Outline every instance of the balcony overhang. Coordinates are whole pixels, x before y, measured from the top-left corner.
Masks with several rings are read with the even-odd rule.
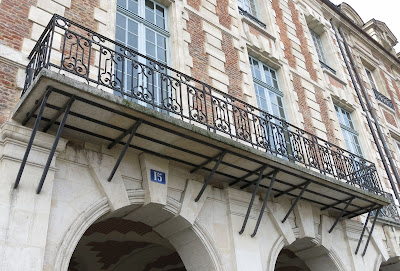
[[[111,93],[89,85],[87,83],[47,69],[43,68],[22,97],[16,107],[12,117],[15,121],[22,123],[42,99],[48,89],[53,89],[46,102],[39,131],[46,127],[49,122],[66,103],[74,95],[75,101],[71,108],[62,136],[102,144],[110,144],[139,120],[143,120],[130,147],[139,151],[156,155],[177,163],[190,170],[198,168],[197,173],[208,177],[218,162],[221,153],[226,153],[218,167],[210,184],[221,187],[225,184],[251,192],[255,189],[261,166],[265,167],[260,182],[260,191],[266,191],[270,185],[275,171],[275,182],[272,188],[272,196],[282,195],[288,197],[296,198],[303,192],[301,198],[329,211],[336,216],[346,209],[341,218],[350,218],[387,205],[391,202],[383,197],[356,187],[311,169],[279,157],[219,134],[173,116],[124,99]],[[33,113],[26,125],[32,127],[37,113]],[[54,133],[60,121],[56,121],[47,132]],[[126,141],[127,135],[124,140],[116,143],[124,145]]]

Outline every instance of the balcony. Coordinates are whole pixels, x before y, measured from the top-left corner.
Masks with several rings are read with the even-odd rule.
[[[218,187],[224,183],[237,189],[245,189],[253,194],[250,209],[256,193],[264,190],[276,198],[282,196],[296,199],[285,220],[299,199],[311,202],[341,219],[354,217],[367,212],[380,209],[389,204],[381,187],[378,175],[374,164],[274,116],[165,65],[62,17],[54,15],[29,56],[30,61],[26,69],[25,88],[13,115],[14,120],[25,125],[50,133],[55,133],[58,127],[57,137],[61,135],[100,144],[107,144],[109,148],[120,145],[165,158],[205,177],[204,188],[208,183]],[[125,147],[115,165],[123,158]],[[203,189],[198,195],[197,200],[201,197]],[[113,171],[108,179],[112,181]],[[57,120],[64,114],[62,121]]]

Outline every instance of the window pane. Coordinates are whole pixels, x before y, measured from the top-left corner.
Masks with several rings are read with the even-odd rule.
[[[122,7],[125,8],[126,8],[126,0],[118,0],[117,3],[117,5]]]
[[[137,1],[132,0],[128,0],[128,10],[135,14],[138,14],[138,5]]]

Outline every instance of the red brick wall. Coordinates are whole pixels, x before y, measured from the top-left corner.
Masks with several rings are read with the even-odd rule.
[[[225,65],[225,71],[229,79],[229,83],[228,90],[231,95],[240,99],[244,98],[243,97],[243,92],[241,88],[242,82],[242,74],[239,68],[239,54],[237,50],[233,46],[233,38],[229,35],[223,32],[222,39],[223,37],[222,44],[222,49],[225,55],[226,60]]]
[[[298,98],[298,104],[300,113],[303,115],[304,123],[304,128],[307,132],[311,133],[315,133],[315,130],[312,123],[311,112],[311,110],[307,104],[306,99],[306,91],[302,85],[301,84],[301,79],[297,74],[293,73],[292,72],[293,78],[293,86],[295,91],[296,91]]]
[[[193,67],[191,71],[193,77],[203,82],[207,83],[211,85],[211,81],[208,75],[208,64],[209,66],[208,56],[205,52],[204,46],[205,40],[205,33],[202,28],[202,19],[195,14],[189,11],[188,13],[189,19],[187,22],[187,30],[190,34],[191,38],[191,43],[189,46],[189,53],[193,60]]]
[[[229,0],[217,0],[216,13],[219,18],[219,23],[223,26],[229,29],[230,29],[231,25],[231,18],[228,11],[229,5]]]
[[[317,73],[313,65],[313,60],[310,52],[308,48],[308,43],[302,26],[300,20],[298,11],[296,9],[294,4],[292,0],[290,0],[288,3],[291,12],[293,23],[295,24],[296,28],[296,36],[299,38],[300,42],[301,52],[302,54],[305,58],[305,64],[308,72],[309,72],[311,79],[317,82],[318,78],[317,77]]]
[[[16,90],[17,86],[16,82],[17,68],[5,63],[0,63],[0,125],[9,119],[9,116],[12,111],[17,100],[20,94],[20,92]]]
[[[74,0],[70,2],[72,3],[70,8],[65,10],[65,17],[74,21],[94,31],[97,31],[97,23],[94,19],[94,9],[95,7],[99,7],[99,0],[80,0],[78,1]]]
[[[27,19],[31,5],[36,5],[36,0],[2,0],[0,6],[0,43],[11,47],[16,50],[21,50],[22,44],[24,38],[29,38],[30,36],[32,26],[32,22]]]
[[[188,5],[196,9],[197,10],[199,10],[199,8],[201,4],[201,0],[187,0]]]
[[[284,51],[285,57],[288,61],[289,62],[289,66],[293,68],[296,68],[296,60],[292,52],[292,47],[290,39],[288,37],[287,31],[287,27],[283,20],[283,12],[281,8],[280,7],[280,0],[272,0],[272,6],[276,14],[276,22],[280,30],[280,38],[284,45]]]

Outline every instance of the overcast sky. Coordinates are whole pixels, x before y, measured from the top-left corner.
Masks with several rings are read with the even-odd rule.
[[[385,22],[390,29],[399,41],[400,43],[400,0],[344,0],[346,1],[338,0],[329,0],[337,5],[343,2],[345,2],[351,6],[359,15],[363,19],[364,23],[368,21],[373,18],[381,21]],[[400,44],[397,44],[395,47],[396,52],[400,52]]]

